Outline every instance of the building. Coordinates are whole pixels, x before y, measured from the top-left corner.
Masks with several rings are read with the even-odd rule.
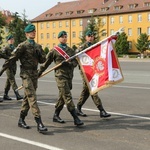
[[[68,42],[69,46],[77,45],[80,41],[79,37],[82,35],[82,32],[86,27],[91,16],[99,17],[103,25],[101,29],[104,29],[104,33],[102,39],[112,34],[120,28],[124,26],[124,30],[127,35],[130,46],[129,53],[137,53],[138,51],[135,46],[137,39],[141,33],[146,33],[150,36],[150,0],[77,0],[75,1],[62,3],[60,2],[56,5],[38,16],[31,21],[36,27],[37,31],[36,41],[44,47],[52,48],[54,45],[58,44],[57,36],[60,31],[63,30],[67,31],[68,35]]]

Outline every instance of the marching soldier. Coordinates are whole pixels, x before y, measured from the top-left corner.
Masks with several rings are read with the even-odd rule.
[[[4,54],[3,51],[0,50],[0,58],[8,59],[9,57]],[[3,99],[0,99],[0,102],[3,102]]]
[[[56,45],[47,55],[47,59],[45,63],[40,67],[39,72],[39,76],[41,75],[44,70],[46,70],[49,65],[54,61],[55,64],[57,65],[61,63],[63,64],[59,67],[55,69],[55,77],[59,91],[59,97],[57,102],[55,106],[55,112],[53,117],[53,121],[56,122],[61,123],[65,123],[65,121],[61,119],[59,115],[61,111],[63,108],[64,104],[66,104],[68,110],[71,114],[72,115],[74,120],[74,124],[78,126],[83,125],[83,123],[78,117],[76,113],[75,106],[72,99],[71,88],[72,90],[72,85],[73,73],[74,69],[77,65],[77,63],[76,59],[72,59],[71,61],[65,61],[63,60],[68,59],[71,55],[72,57],[75,53],[71,48],[67,46],[66,41],[67,43],[67,34],[65,31],[61,31],[58,35],[58,39],[60,43],[57,47]],[[63,61],[65,62],[63,63],[62,63]]]
[[[18,87],[15,80],[15,76],[17,68],[17,65],[15,61],[14,64],[13,62],[9,68],[7,68],[6,72],[7,78],[5,86],[4,94],[3,99],[6,100],[12,100],[8,95],[8,93],[10,89],[11,85],[12,86],[12,90],[13,89],[16,96],[16,99],[19,100],[23,99],[23,97],[19,95],[19,92],[15,90],[18,88]],[[15,49],[14,44],[14,37],[12,35],[8,35],[6,38],[7,42],[8,42],[7,46],[3,49],[3,53],[7,56],[8,56],[8,58],[10,57],[13,50]]]
[[[8,61],[4,64],[0,74],[2,74],[2,72],[14,62],[20,59],[21,66],[20,67],[21,72],[20,73],[20,77],[22,78],[22,82],[24,89],[24,94],[25,94],[21,109],[20,116],[18,123],[18,126],[23,128],[27,129],[31,128],[26,124],[25,119],[25,118],[27,115],[30,108],[34,116],[35,120],[37,124],[37,129],[39,132],[43,132],[47,131],[47,129],[43,124],[41,118],[40,110],[37,103],[36,93],[38,77],[38,73],[37,66],[38,68],[38,63],[44,63],[46,59],[46,55],[43,50],[41,46],[42,45],[37,44],[34,40],[36,33],[35,26],[32,24],[28,24],[24,30],[27,38],[27,40],[18,45],[18,46],[12,53],[12,55]]]
[[[87,116],[86,114],[81,111],[83,110],[81,110],[83,105],[86,101],[90,95],[90,93],[88,87],[86,83],[82,72],[80,68],[80,70],[81,75],[83,82],[83,88],[79,99],[77,105],[77,114],[80,116],[86,117]],[[95,104],[100,112],[100,117],[104,118],[108,117],[112,116],[111,115],[107,113],[104,109],[102,105],[101,99],[99,97],[97,92],[96,94],[92,95],[91,96],[92,99]],[[89,29],[86,33],[86,42],[77,49],[80,51],[81,51],[89,47],[94,43],[92,43],[94,40],[94,33],[90,30]]]

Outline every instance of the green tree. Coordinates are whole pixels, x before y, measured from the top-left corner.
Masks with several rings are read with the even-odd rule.
[[[73,45],[72,48],[74,51],[78,48],[77,47],[76,45]]]
[[[94,43],[97,43],[100,39],[100,35],[103,31],[102,29],[100,32],[100,27],[102,27],[101,21],[99,17],[97,17],[91,16],[91,17],[88,21],[87,25],[84,31],[83,32],[82,37],[80,37],[80,41],[81,40],[80,44],[85,43],[86,39],[85,41],[85,35],[88,30],[90,30],[95,34],[95,38]]]
[[[13,21],[9,23],[8,27],[9,31],[14,37],[15,41],[14,45],[16,46],[20,43],[24,41],[26,39],[24,31],[25,26],[29,23],[28,22],[26,18],[25,13],[23,15],[23,19],[20,19],[22,18],[18,15],[17,11],[12,17],[13,17]]]
[[[2,44],[2,38],[3,40],[2,35],[3,33],[4,35],[4,31],[2,29],[7,23],[6,22],[6,18],[0,11],[0,44]]]
[[[118,34],[118,37],[115,43],[116,52],[118,56],[124,54],[128,54],[129,46],[129,41],[128,43],[127,38],[128,38],[125,32],[120,33],[122,34]]]
[[[150,40],[148,40],[149,36],[145,33],[141,33],[137,40],[137,42],[135,46],[136,46],[136,48],[140,51],[141,55],[144,51],[149,49]]]

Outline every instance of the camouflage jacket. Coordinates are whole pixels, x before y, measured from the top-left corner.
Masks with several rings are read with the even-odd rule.
[[[55,77],[63,77],[71,79],[73,78],[73,73],[74,69],[77,65],[77,61],[76,59],[72,59],[70,62],[70,65],[62,65],[55,69]],[[61,63],[61,62],[65,60],[63,56],[61,56],[55,49],[51,49],[53,50],[49,50],[51,51],[47,54],[45,63],[41,66],[39,72],[42,72],[47,69],[48,66],[53,62],[57,65]],[[74,55],[75,55],[75,51],[69,47],[67,45],[67,49],[66,47],[65,51],[70,57]]]
[[[31,75],[31,74],[31,70],[32,72],[36,72],[37,75],[38,62],[39,63],[44,63],[46,59],[46,55],[41,46],[42,45],[40,45],[36,43],[34,45],[30,44],[28,40],[25,41],[19,44],[17,48],[15,49],[14,50],[11,54],[12,54],[10,58],[7,60],[3,66],[3,70],[4,70],[10,66],[13,62],[18,60],[19,58],[21,65],[21,73]],[[33,74],[32,74],[33,77],[35,75]]]

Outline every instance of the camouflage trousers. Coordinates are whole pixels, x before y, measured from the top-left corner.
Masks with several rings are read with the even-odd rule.
[[[22,81],[24,89],[24,99],[22,103],[21,112],[24,116],[27,116],[29,109],[31,109],[32,113],[34,116],[35,117],[40,117],[40,110],[37,103],[37,98],[36,93],[38,78],[36,77],[34,78],[33,76],[32,78],[28,76],[26,77],[27,76],[23,76],[22,79]]]
[[[85,81],[83,79],[83,87],[79,100],[78,99],[78,104],[77,105],[81,106],[85,103],[88,98],[89,98],[90,94],[88,87]],[[101,105],[102,105],[102,103],[100,97],[99,98],[98,93],[93,94],[95,95],[91,95],[91,97],[93,101],[97,107]]]
[[[17,86],[15,78],[16,70],[17,69],[7,69],[6,71],[7,79],[5,85],[5,90],[8,91],[9,91],[11,86],[12,86],[12,89],[15,90],[19,87]]]
[[[60,110],[63,109],[64,104],[66,104],[68,111],[70,112],[75,109],[75,107],[72,96],[71,92],[72,86],[72,79],[60,78],[61,77],[57,78],[59,77],[55,78],[57,83],[57,86],[59,90],[59,97],[57,102],[55,106],[55,108]]]

